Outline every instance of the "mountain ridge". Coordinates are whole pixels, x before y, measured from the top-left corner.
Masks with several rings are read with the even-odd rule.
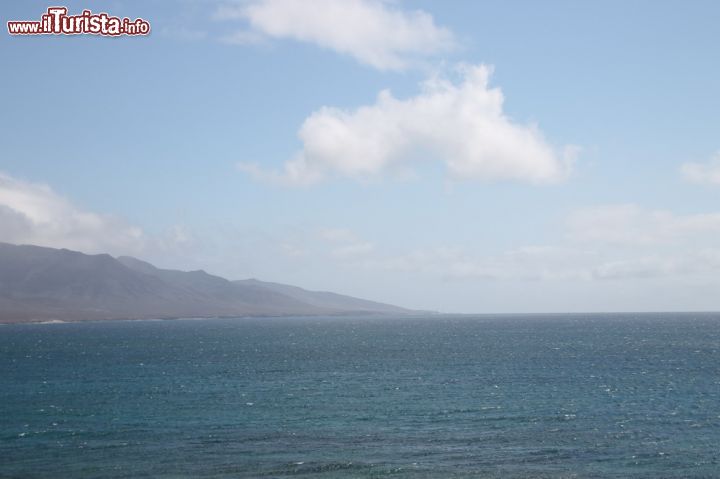
[[[158,268],[150,263],[130,256],[113,257],[108,254],[91,255],[75,251],[31,245],[17,245],[0,242],[0,323],[34,322],[58,320],[65,321],[199,317],[275,316],[307,315],[382,314],[408,314],[414,311],[391,305],[329,292],[310,291],[294,286],[251,279],[232,281],[200,270],[184,271]]]

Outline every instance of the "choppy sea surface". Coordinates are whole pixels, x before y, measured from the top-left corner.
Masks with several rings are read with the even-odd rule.
[[[292,477],[407,478],[507,477],[512,478],[720,478],[720,314],[648,314],[644,315],[509,315],[504,316],[385,318],[371,317],[132,321],[0,326],[0,478],[288,478]]]

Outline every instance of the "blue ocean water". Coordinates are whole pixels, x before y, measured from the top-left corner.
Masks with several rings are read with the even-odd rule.
[[[0,326],[0,478],[88,478],[409,477],[611,478],[616,477],[679,478],[720,477],[720,314],[649,314],[645,315],[561,315],[399,318],[300,318],[98,322],[86,323]]]

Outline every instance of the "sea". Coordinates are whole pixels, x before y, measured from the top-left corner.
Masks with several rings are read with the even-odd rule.
[[[305,317],[143,321],[0,325],[0,478],[673,478],[720,478],[720,314],[659,314],[611,314],[378,317]]]

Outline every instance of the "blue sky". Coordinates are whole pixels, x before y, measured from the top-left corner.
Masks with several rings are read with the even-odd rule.
[[[93,253],[132,254],[165,267],[205,270],[232,278],[254,277],[351,294],[411,307],[457,312],[720,310],[720,155],[720,63],[717,53],[720,6],[717,2],[432,1],[322,0],[251,0],[236,2],[69,2],[70,14],[86,8],[150,21],[153,31],[149,37],[0,37],[2,107],[0,126],[0,241],[67,247]],[[2,4],[3,21],[37,19],[50,4],[31,1]]]

